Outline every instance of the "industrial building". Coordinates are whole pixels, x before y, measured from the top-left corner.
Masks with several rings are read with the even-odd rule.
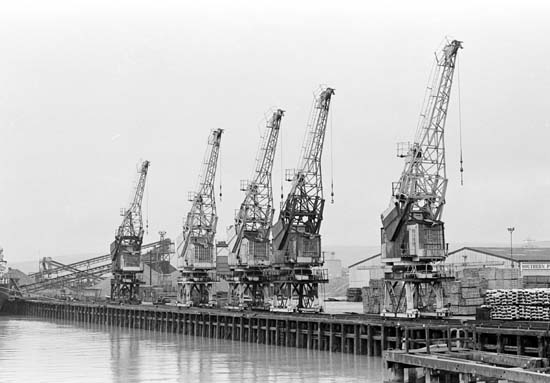
[[[327,271],[329,279],[333,279],[342,277],[343,270],[342,269],[342,262],[341,260],[336,258],[335,256],[335,252],[330,252],[328,256],[325,256],[324,267]]]
[[[482,268],[486,267],[508,269],[519,268],[521,277],[539,276],[541,277],[550,276],[550,248],[539,248],[535,247],[525,248],[517,248],[503,247],[464,247],[450,252],[444,263],[450,272],[455,275],[466,268]],[[370,280],[383,278],[383,265],[381,261],[380,254],[376,254],[360,261],[349,266],[349,284],[350,288],[360,288],[369,285]]]
[[[538,247],[522,248],[498,247],[463,247],[450,253],[444,263],[457,271],[465,268],[480,267],[513,268],[519,268],[521,271],[521,276],[550,276],[550,248],[536,248]]]

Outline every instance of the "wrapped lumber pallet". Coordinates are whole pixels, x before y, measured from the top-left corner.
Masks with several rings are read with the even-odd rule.
[[[524,320],[545,321],[550,320],[550,288],[542,289],[506,289],[488,290],[486,294],[486,304],[490,307],[491,311],[490,315],[492,319],[501,320]]]

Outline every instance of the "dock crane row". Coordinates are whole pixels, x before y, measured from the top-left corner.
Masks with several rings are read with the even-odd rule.
[[[398,156],[405,158],[405,167],[398,182],[392,184],[392,196],[389,208],[382,214],[381,245],[382,260],[392,272],[386,272],[385,279],[383,316],[404,316],[408,317],[429,316],[448,316],[450,311],[443,306],[443,295],[442,282],[447,278],[444,273],[437,269],[437,263],[445,259],[447,254],[442,217],[447,184],[445,157],[444,132],[458,50],[462,47],[462,42],[454,40],[447,43],[437,55],[429,91],[419,123],[414,143],[408,147],[398,146]],[[399,149],[405,149],[401,154]]]
[[[139,286],[141,283],[139,276],[143,271],[143,265],[141,261],[141,250],[144,232],[142,216],[142,202],[144,193],[147,174],[150,165],[149,161],[145,161],[140,165],[139,177],[134,196],[132,202],[127,210],[122,210],[121,214],[124,218],[115,235],[115,240],[111,243],[110,248],[113,278],[111,281],[111,300],[127,302],[135,302],[139,301]]]
[[[228,262],[231,274],[227,279],[229,283],[229,306],[237,308],[265,308],[269,298],[269,281],[266,277],[265,272],[270,263],[271,241],[270,236],[274,213],[272,183],[272,171],[279,134],[280,126],[284,111],[277,109],[267,123],[265,132],[261,140],[253,176],[250,181],[241,181],[241,190],[245,192],[245,197],[235,217],[235,225],[230,228],[230,250]]]
[[[189,200],[192,204],[183,227],[183,232],[176,241],[178,264],[178,268],[181,274],[178,280],[178,300],[181,305],[186,306],[208,305],[215,303],[213,287],[216,277],[215,273],[216,261],[216,248],[215,239],[217,220],[214,185],[221,140],[223,129],[216,129],[210,134],[197,189],[189,194]]]
[[[278,221],[273,227],[273,248],[271,261],[270,278],[272,289],[272,311],[319,311],[318,292],[319,284],[329,282],[326,270],[319,269],[324,263],[321,248],[320,228],[323,217],[324,201],[321,168],[321,159],[331,100],[335,90],[327,87],[322,89],[316,97],[308,126],[309,131],[306,136],[298,169],[287,173],[287,180],[292,182],[291,189],[281,209]]]

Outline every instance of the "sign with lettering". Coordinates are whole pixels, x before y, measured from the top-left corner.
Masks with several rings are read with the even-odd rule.
[[[524,270],[546,270],[550,269],[550,263],[521,263],[521,269]]]

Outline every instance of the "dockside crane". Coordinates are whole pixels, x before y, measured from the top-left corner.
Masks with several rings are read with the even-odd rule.
[[[405,158],[405,167],[398,182],[392,184],[392,196],[389,208],[382,214],[381,245],[382,260],[391,271],[385,274],[384,308],[381,315],[414,317],[421,316],[446,316],[450,312],[444,307],[442,282],[448,278],[442,270],[438,270],[437,263],[445,259],[447,254],[442,217],[447,185],[444,136],[445,126],[458,50],[462,47],[462,42],[454,40],[446,43],[442,50],[436,55],[436,60],[426,99],[417,130],[414,143],[407,146],[398,146],[398,156]]]
[[[139,177],[134,196],[132,202],[127,210],[122,210],[121,214],[124,218],[115,235],[115,240],[111,243],[110,250],[112,265],[113,278],[111,281],[111,300],[123,302],[134,302],[139,301],[139,286],[141,283],[139,276],[143,271],[143,266],[141,262],[141,250],[144,232],[142,213],[142,203],[150,161],[144,161],[141,165],[139,171]]]
[[[321,159],[331,100],[335,90],[323,87],[315,98],[301,157],[299,168],[285,175],[292,184],[291,189],[281,209],[277,223],[273,226],[273,249],[271,263],[270,277],[272,288],[272,311],[319,311],[318,290],[319,284],[328,282],[326,270],[319,269],[324,263],[321,247],[320,229],[323,216],[324,203],[321,167]]]
[[[240,308],[264,308],[269,298],[269,282],[264,273],[270,262],[271,244],[270,234],[274,216],[272,182],[272,172],[281,123],[284,111],[278,108],[267,123],[265,132],[261,140],[253,176],[250,181],[241,181],[241,190],[245,192],[245,197],[235,217],[235,225],[231,228],[233,240],[230,244],[229,265],[231,273],[229,280],[229,303],[231,307]]]
[[[199,179],[197,190],[189,193],[189,201],[193,203],[186,218],[182,234],[178,239],[177,244],[178,268],[181,274],[178,280],[178,303],[183,306],[193,306],[214,304],[213,285],[215,281],[216,253],[215,235],[218,217],[216,211],[214,184],[223,129],[218,129],[211,132]]]

